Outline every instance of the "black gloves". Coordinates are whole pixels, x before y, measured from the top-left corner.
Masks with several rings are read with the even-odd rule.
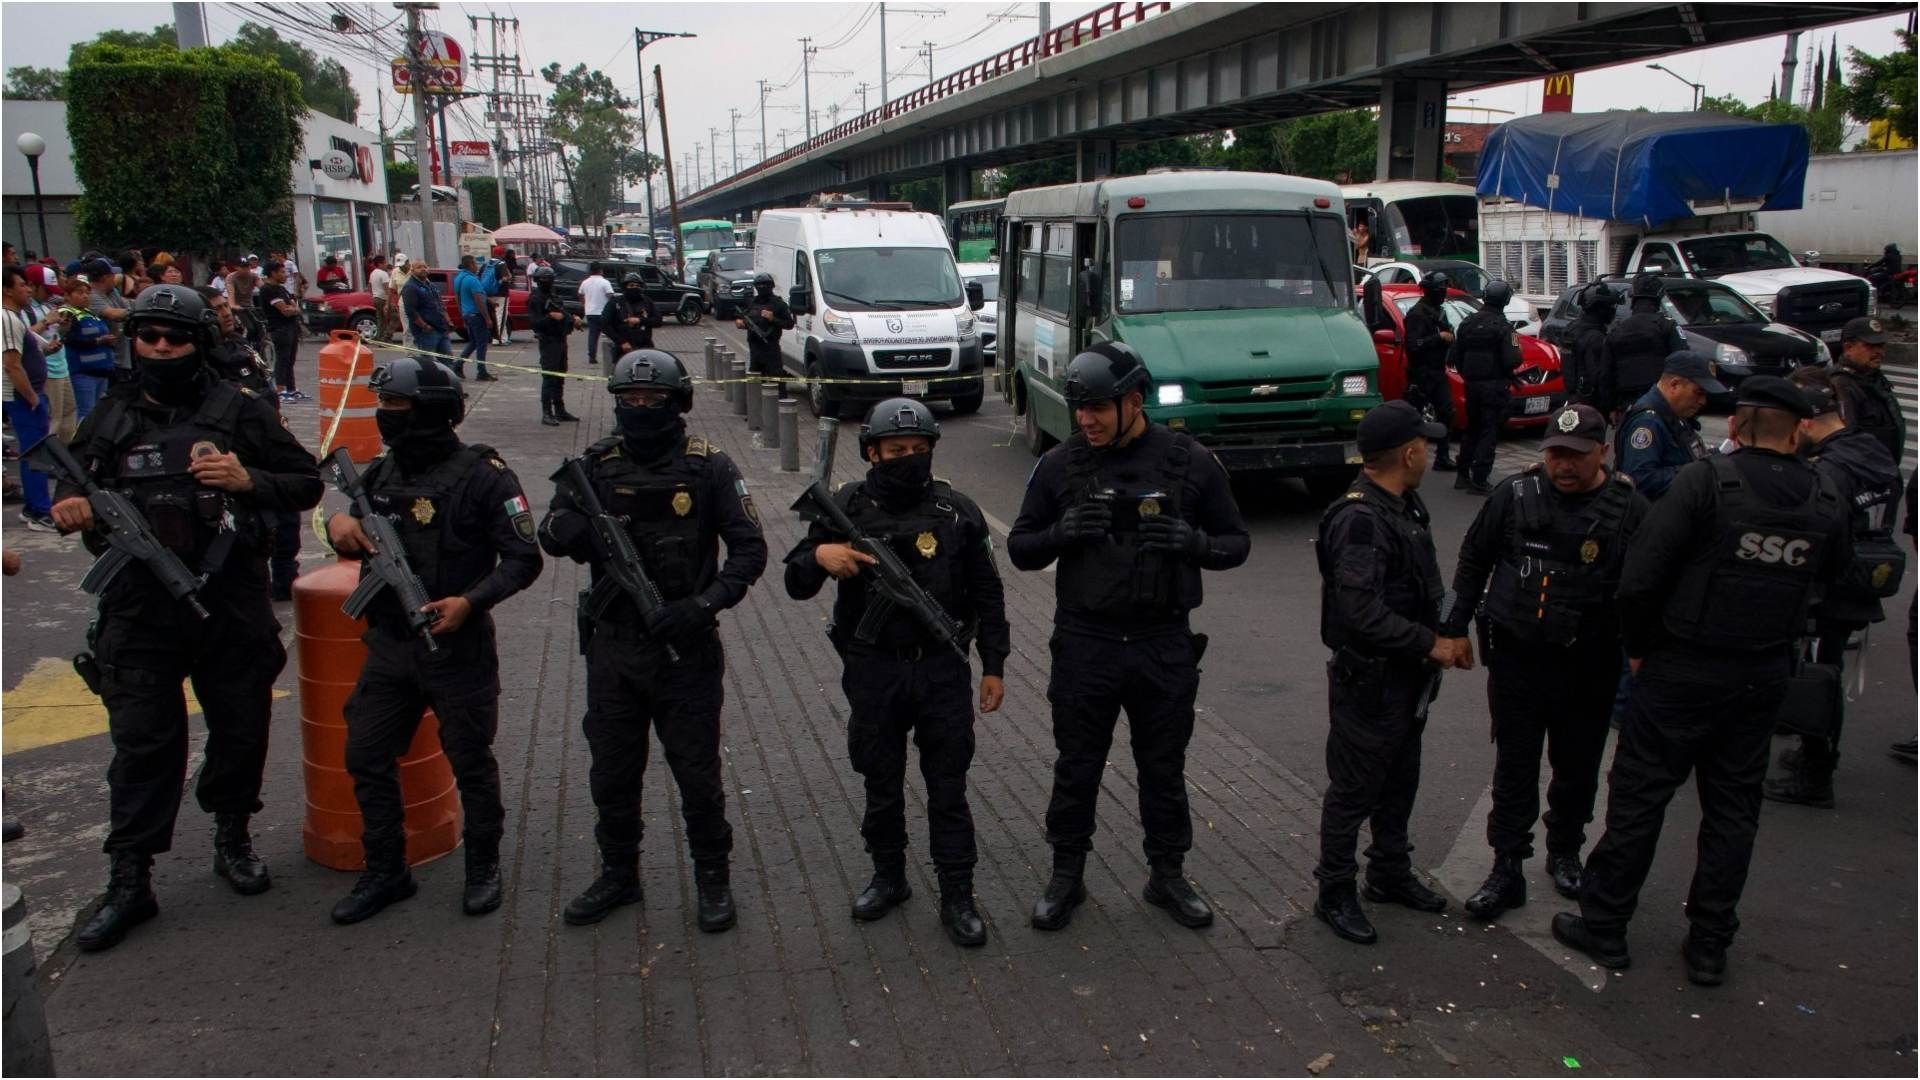
[[[686,597],[662,605],[654,609],[646,618],[646,631],[657,641],[685,640],[711,631],[717,624],[716,613],[697,597]]]
[[[1139,529],[1140,542],[1143,549],[1178,554],[1195,561],[1202,559],[1208,551],[1208,539],[1203,531],[1195,528],[1180,518],[1168,515],[1158,515],[1142,519]]]
[[[1103,500],[1094,499],[1079,503],[1065,511],[1060,520],[1051,528],[1058,547],[1065,548],[1100,542],[1107,534],[1113,521],[1109,503]]]

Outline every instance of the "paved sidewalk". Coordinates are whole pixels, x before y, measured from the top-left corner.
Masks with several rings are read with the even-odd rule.
[[[279,699],[259,843],[277,878],[270,894],[242,899],[210,875],[206,818],[187,800],[173,852],[157,866],[161,916],[110,953],[80,957],[68,943],[42,962],[59,1068],[69,1074],[1300,1074],[1534,1074],[1577,1067],[1602,1074],[1660,1071],[1661,1051],[1620,1045],[1585,1013],[1589,991],[1501,928],[1377,907],[1384,945],[1366,950],[1337,943],[1310,917],[1320,778],[1291,774],[1209,712],[1205,676],[1188,768],[1197,838],[1187,869],[1219,913],[1211,930],[1185,931],[1144,901],[1135,775],[1121,737],[1105,781],[1086,904],[1067,931],[1042,935],[1025,918],[1050,869],[1042,824],[1053,756],[1045,697],[1053,576],[1004,569],[1013,639],[1004,710],[980,719],[971,793],[981,852],[977,890],[991,933],[984,950],[955,949],[937,924],[937,885],[925,856],[924,789],[909,769],[912,900],[880,923],[854,923],[846,906],[870,873],[858,834],[862,787],[846,760],[839,664],[824,635],[830,599],[786,600],[778,560],[802,530],[787,508],[801,486],[706,387],[689,422],[741,464],[762,514],[774,562],[743,604],[720,619],[728,660],[724,746],[740,925],[731,934],[701,935],[691,924],[692,879],[671,782],[656,753],[645,780],[644,903],[589,929],[565,926],[559,912],[596,871],[583,735],[584,676],[571,611],[585,568],[551,561],[536,585],[498,611],[504,691],[498,742],[509,816],[506,906],[484,919],[459,914],[459,853],[417,870],[421,895],[356,928],[332,926],[326,912],[354,878],[309,864],[300,854],[300,750],[296,700]],[[578,427],[540,428],[534,376],[503,372],[502,382],[476,386],[465,437],[498,447],[543,511],[557,463],[611,428],[609,397],[592,382],[568,386]],[[697,373],[703,326],[659,334]],[[1318,656],[1275,658],[1302,681],[1318,677]],[[837,478],[857,472],[851,437],[842,439]],[[103,790],[68,819],[105,818]],[[1276,724],[1323,726],[1320,712],[1270,718]],[[802,408],[803,468],[812,467],[811,418]]]

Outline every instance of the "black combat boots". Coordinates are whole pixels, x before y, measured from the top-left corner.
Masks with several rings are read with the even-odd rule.
[[[1200,896],[1184,875],[1182,862],[1161,860],[1153,864],[1151,875],[1143,890],[1143,899],[1166,910],[1177,923],[1189,928],[1202,928],[1213,922],[1213,912],[1209,904]]]
[[[978,911],[974,900],[971,872],[942,872],[941,879],[940,921],[954,944],[966,947],[984,946],[987,937],[984,922]]]
[[[1035,904],[1030,925],[1043,930],[1056,930],[1064,928],[1071,920],[1075,908],[1087,899],[1083,881],[1086,853],[1065,851],[1055,848],[1053,873],[1042,895]]]
[[[1511,854],[1496,854],[1493,868],[1479,889],[1466,900],[1465,907],[1469,914],[1479,919],[1491,919],[1510,909],[1522,906],[1526,903],[1526,884],[1521,858]]]
[[[1549,851],[1545,867],[1553,882],[1556,892],[1568,899],[1577,901],[1580,896],[1584,875],[1583,864],[1577,854],[1557,853]]]
[[[369,846],[366,853],[366,868],[351,892],[334,906],[330,916],[337,924],[348,925],[360,922],[377,914],[391,904],[413,897],[418,892],[418,886],[405,862],[404,847],[400,842],[389,845]]]
[[[108,887],[97,911],[77,935],[76,944],[80,950],[90,952],[102,951],[119,943],[132,928],[158,915],[159,909],[151,887],[151,856],[120,852],[112,857]]]
[[[499,856],[499,841],[496,837],[490,842],[467,839],[465,853],[465,884],[462,902],[463,911],[470,916],[487,914],[499,908],[503,898],[503,885]]]
[[[583,926],[600,922],[617,907],[642,902],[643,891],[638,875],[638,858],[636,854],[631,856],[604,856],[601,873],[585,891],[571,901],[563,911],[563,918],[570,925]]]
[[[215,814],[214,853],[213,871],[229,883],[236,892],[245,895],[255,895],[269,890],[272,883],[266,864],[253,853],[248,827],[249,815],[233,813]]]
[[[1364,888],[1364,896],[1375,903],[1394,903],[1427,913],[1440,913],[1447,909],[1446,898],[1426,887],[1410,870],[1399,875],[1377,878],[1370,875]]]
[[[851,913],[853,918],[864,921],[877,920],[913,895],[905,874],[904,858],[876,858],[874,875],[870,883],[852,902]]]
[[[1337,936],[1357,944],[1370,945],[1377,941],[1377,933],[1359,903],[1355,882],[1347,881],[1326,883],[1321,886],[1313,908],[1314,914],[1328,924]]]
[[[736,913],[730,887],[730,868],[725,858],[695,863],[695,878],[697,893],[697,925],[702,932],[715,933],[729,929],[736,924]]]

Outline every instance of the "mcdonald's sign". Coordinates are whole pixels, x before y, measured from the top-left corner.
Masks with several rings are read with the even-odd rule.
[[[1549,74],[1545,79],[1542,104],[1542,112],[1571,112],[1573,108],[1574,74],[1569,72]]]

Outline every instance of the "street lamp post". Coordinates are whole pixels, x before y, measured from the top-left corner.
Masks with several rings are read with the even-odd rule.
[[[51,255],[37,162],[47,149],[46,141],[36,133],[24,132],[16,139],[16,147],[27,157],[32,183],[36,214],[41,242],[41,256]]]
[[[1694,98],[1693,105],[1694,111],[1699,111],[1704,97],[1704,84],[1691,81],[1659,63],[1651,63],[1646,66],[1651,69],[1662,71],[1687,85],[1693,90]]]

